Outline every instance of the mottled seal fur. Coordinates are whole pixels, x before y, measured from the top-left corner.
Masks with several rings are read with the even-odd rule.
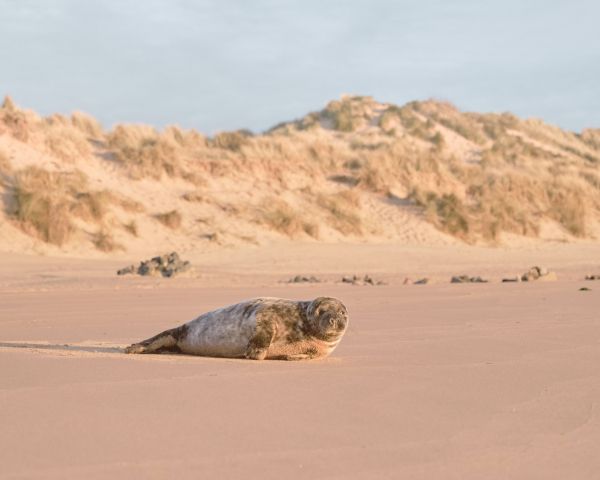
[[[341,301],[330,297],[319,297],[312,301],[295,301],[283,299],[263,297],[246,301],[202,314],[197,318],[176,328],[165,331],[149,339],[133,344],[125,349],[125,353],[154,353],[168,351],[204,356],[244,358],[259,360],[268,359],[293,360],[320,358],[328,356],[336,347],[344,334],[348,324],[348,314],[346,308]]]

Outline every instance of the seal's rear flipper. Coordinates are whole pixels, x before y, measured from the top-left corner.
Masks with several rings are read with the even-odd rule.
[[[168,351],[179,352],[179,348],[177,347],[177,343],[180,336],[182,327],[178,327],[163,332],[151,338],[138,343],[133,344],[124,349],[124,353],[131,354],[135,354],[156,353],[160,351]]]

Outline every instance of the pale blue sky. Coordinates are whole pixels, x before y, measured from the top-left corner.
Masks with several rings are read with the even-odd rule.
[[[372,95],[378,100],[399,103],[432,97],[451,101],[462,109],[477,111],[511,111],[523,117],[535,116],[572,130],[600,126],[600,3],[596,0],[451,0],[346,1],[330,0],[101,0],[0,0],[0,94],[11,94],[18,104],[44,114],[82,110],[97,116],[107,128],[118,122],[140,122],[158,125],[176,124],[208,133],[245,127],[259,132],[279,122],[299,117],[346,93]]]

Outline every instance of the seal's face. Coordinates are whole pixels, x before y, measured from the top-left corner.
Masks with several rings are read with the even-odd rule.
[[[339,300],[329,297],[320,297],[311,302],[308,308],[308,316],[321,337],[327,340],[335,340],[340,338],[345,332],[348,322],[348,313],[345,306]]]

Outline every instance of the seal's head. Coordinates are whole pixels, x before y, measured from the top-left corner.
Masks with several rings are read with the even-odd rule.
[[[318,297],[310,303],[307,309],[307,316],[318,336],[329,341],[337,340],[343,336],[348,324],[348,313],[346,308],[340,300],[329,297]]]

